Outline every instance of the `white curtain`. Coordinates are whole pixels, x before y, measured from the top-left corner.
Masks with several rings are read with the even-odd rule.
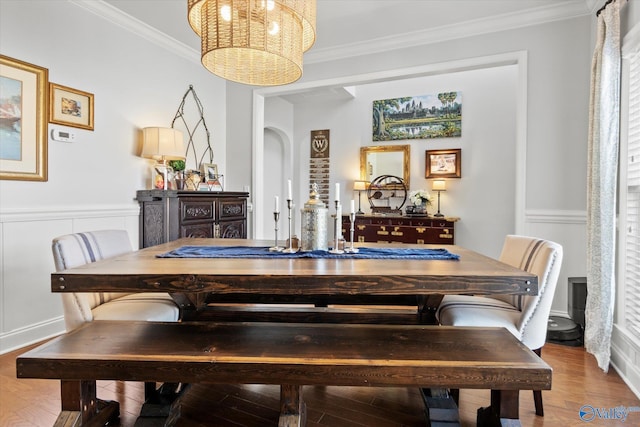
[[[621,62],[620,39],[620,0],[614,0],[602,10],[597,19],[597,38],[592,64],[588,149],[588,196],[587,219],[587,272],[588,294],[585,312],[586,319],[585,336],[585,348],[596,357],[599,367],[607,372],[610,361],[610,349],[615,297],[615,237],[616,187],[618,167],[618,154],[620,119],[620,84]]]

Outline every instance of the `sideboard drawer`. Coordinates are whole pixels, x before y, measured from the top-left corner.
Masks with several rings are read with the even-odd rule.
[[[431,228],[427,230],[427,239],[424,243],[445,244],[454,244],[454,228]]]
[[[181,210],[181,222],[186,222],[196,220],[210,220],[214,218],[214,202],[211,200],[193,200],[187,199],[185,200],[180,200]]]
[[[246,218],[246,201],[243,199],[240,200],[236,199],[222,199],[218,201],[218,218],[221,220],[237,218]]]
[[[431,222],[431,226],[437,228],[451,228],[455,227],[453,222],[442,219],[433,219]]]

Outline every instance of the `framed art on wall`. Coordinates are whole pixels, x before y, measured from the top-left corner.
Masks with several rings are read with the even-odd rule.
[[[48,69],[5,56],[0,54],[0,179],[12,180],[47,181],[47,111]]]
[[[413,96],[373,101],[372,132],[372,141],[390,141],[412,139],[422,139],[460,137],[462,130],[462,93],[458,91],[444,92],[429,95]]]
[[[85,129],[94,131],[94,95],[90,93],[81,91],[68,87],[52,83],[51,82],[50,87],[49,121],[52,123]]]
[[[449,149],[445,150],[426,150],[426,165],[425,178],[461,178],[461,149]]]

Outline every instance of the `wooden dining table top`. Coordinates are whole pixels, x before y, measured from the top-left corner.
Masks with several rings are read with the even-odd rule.
[[[460,246],[447,245],[446,250],[459,256],[459,260],[375,259],[355,259],[345,255],[339,259],[270,257],[264,258],[161,258],[156,256],[184,246],[271,246],[272,241],[245,239],[216,239],[184,238],[51,274],[51,288],[53,292],[145,292],[243,294],[298,295],[401,295],[470,294],[507,294],[536,295],[538,291],[537,276]],[[365,247],[444,248],[440,245],[402,245],[366,243]]]

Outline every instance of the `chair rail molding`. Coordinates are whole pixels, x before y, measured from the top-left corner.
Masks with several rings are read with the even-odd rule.
[[[0,209],[0,223],[21,222],[49,220],[76,218],[126,217],[139,215],[139,204],[133,204],[115,205],[102,205],[45,207]]]
[[[564,224],[586,224],[587,215],[586,210],[527,210],[525,216],[525,221],[528,223],[541,223]]]

